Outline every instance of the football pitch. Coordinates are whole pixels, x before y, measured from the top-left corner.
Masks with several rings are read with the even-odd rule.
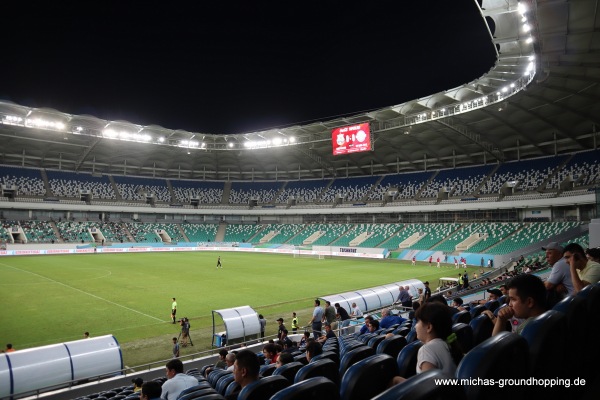
[[[291,312],[298,312],[300,326],[306,325],[311,315],[314,298],[321,296],[376,286],[409,279],[429,280],[434,290],[440,276],[455,276],[465,270],[455,270],[453,265],[438,269],[423,262],[415,266],[395,260],[378,260],[347,258],[319,259],[267,254],[232,252],[175,252],[171,253],[115,254],[97,254],[58,256],[28,256],[0,258],[0,339],[3,345],[11,342],[17,350],[50,344],[81,339],[85,330],[93,336],[113,334],[121,345],[126,366],[136,366],[170,357],[171,338],[179,334],[181,328],[170,321],[171,298],[176,297],[178,305],[177,318],[188,317],[191,323],[191,334],[195,347],[182,348],[182,356],[210,348],[212,331],[212,310],[248,305],[267,318],[267,336],[276,333],[276,318],[283,317],[291,331]],[[215,267],[219,254],[223,265],[222,270]],[[477,268],[468,268],[470,275]]]

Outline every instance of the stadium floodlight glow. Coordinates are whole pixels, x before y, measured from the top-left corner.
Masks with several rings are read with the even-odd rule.
[[[535,55],[531,55],[530,57],[529,55],[528,61],[534,61],[535,59]]]
[[[499,96],[502,94],[500,92],[496,92],[496,95]]]
[[[234,143],[233,142],[229,142],[228,145],[228,147],[233,148],[234,147]]]
[[[118,133],[112,129],[108,128],[109,129],[104,129],[102,133],[104,137],[111,138],[116,138],[118,135]]]
[[[524,23],[528,21],[527,20],[526,16],[523,15],[522,19],[520,20]]]
[[[516,87],[515,86],[515,83],[511,83],[510,86],[512,88]]]
[[[275,138],[274,140],[273,138],[272,144],[276,146],[280,146],[282,143],[282,139],[280,138]]]
[[[296,141],[295,136],[294,138],[293,136],[289,138],[289,142],[291,143],[295,143]]]
[[[165,139],[165,138],[161,136],[161,137],[158,138],[158,142],[160,143],[164,143]]]
[[[65,130],[65,124],[61,122],[57,122],[45,120],[41,118],[29,118],[25,121],[25,125],[28,126],[37,128],[48,129]]]
[[[532,37],[528,37],[525,42],[528,44],[531,44],[533,42],[533,38]]]
[[[504,93],[508,91],[508,88],[506,87],[504,87],[500,90]]]
[[[201,148],[205,148],[206,147],[206,143],[202,142],[201,144]]]
[[[524,24],[523,27],[523,31],[525,32],[529,32],[531,30],[531,26],[528,24]]]
[[[527,11],[527,7],[525,3],[523,2],[518,2],[517,9],[518,12],[522,15],[524,15]]]
[[[16,116],[9,115],[4,117],[3,116],[2,123],[5,124],[11,124],[9,125],[20,124],[23,120],[23,118]]]

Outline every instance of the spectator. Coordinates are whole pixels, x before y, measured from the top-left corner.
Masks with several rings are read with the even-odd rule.
[[[380,325],[378,320],[377,320],[374,319],[370,321],[369,326],[368,324],[369,333],[375,333],[380,329]]]
[[[298,319],[296,313],[297,312],[293,312],[292,325],[292,330],[293,334],[297,333],[298,327]]]
[[[242,350],[237,354],[233,369],[234,380],[240,387],[240,391],[249,384],[258,380],[259,379],[260,365],[258,358],[251,350]],[[239,391],[238,391],[226,397],[227,400],[234,400],[238,398]]]
[[[150,382],[143,383],[139,389],[140,395],[140,400],[149,400],[160,399],[161,393],[162,388],[160,383],[155,381],[148,381]],[[141,378],[137,378],[136,380],[141,380]],[[136,392],[134,388],[134,393]]]
[[[423,342],[423,346],[418,350],[416,372],[418,374],[433,369],[441,369],[447,376],[455,376],[456,367],[463,355],[455,334],[452,333],[452,321],[448,306],[434,301],[423,304],[416,312],[416,317],[418,321],[415,327],[418,339]],[[397,384],[402,382],[406,379],[398,376],[393,379],[393,384]]]
[[[476,305],[480,304],[484,304],[488,309],[491,302],[496,301],[502,296],[502,292],[498,289],[493,288],[491,289],[487,289],[487,293],[489,294],[488,299],[481,299],[477,301],[473,301],[472,304]]]
[[[313,314],[311,319],[309,323],[311,326],[313,333],[313,338],[318,339],[321,335],[322,326],[322,322],[324,311],[320,304],[320,300],[316,299],[315,298]]]
[[[219,359],[216,364],[212,367],[207,367],[204,373],[205,377],[209,377],[208,376],[213,370],[218,369],[225,369],[227,368],[226,357],[228,353],[228,351],[224,349],[221,349],[218,354],[219,354]]]
[[[332,306],[330,301],[326,301],[326,306],[324,310],[324,313],[323,322],[331,325],[332,324],[336,321],[336,310],[334,306]]]
[[[318,342],[316,340],[310,339],[306,347],[306,357],[308,362],[309,362],[316,356],[322,354],[322,345]]]
[[[161,398],[165,400],[176,400],[181,391],[198,384],[198,380],[192,376],[183,373],[183,363],[178,359],[171,359],[166,365],[166,371],[167,381],[162,386]]]
[[[385,329],[392,327],[394,325],[398,325],[405,321],[405,319],[395,315],[391,315],[390,309],[385,308],[387,309],[383,309],[382,314],[382,318],[379,322],[379,324],[380,328]]]
[[[291,347],[292,343],[291,339],[288,336],[288,330],[286,329],[285,328],[282,332],[281,339],[280,337],[279,343],[283,348],[290,347]]]
[[[369,325],[370,323],[373,319],[373,317],[369,315],[368,315],[364,317],[364,324],[361,328],[359,332],[359,335],[361,335],[368,332],[369,330]]]
[[[403,287],[404,286],[399,286],[399,294],[396,303],[400,302],[402,306],[408,308],[412,307],[412,298],[409,293],[408,290],[409,290],[409,286]]]
[[[180,355],[180,347],[178,341],[179,340],[175,337],[172,338],[173,346],[172,351],[173,357],[174,359],[179,357]]]
[[[345,308],[341,307],[339,303],[335,303],[336,315],[337,318],[341,321],[340,328],[341,329],[347,327],[350,323],[350,316]]]
[[[546,311],[546,289],[541,279],[534,275],[527,275],[523,274],[515,277],[507,284],[509,295],[509,306],[500,309],[496,318],[492,335],[495,335],[505,330],[506,324],[511,318],[524,319],[515,329],[515,333],[520,334],[522,330],[532,318],[540,315]]]
[[[359,307],[358,307],[356,303],[352,303],[352,308],[350,316],[356,318],[358,318],[362,316],[363,314]]]
[[[423,303],[424,301],[424,295],[422,287],[417,289],[418,295],[418,300],[416,300],[420,303]]]
[[[326,323],[325,323],[324,327],[325,331],[324,335],[323,335],[318,339],[316,340],[320,343],[324,343],[327,339],[332,338],[336,338],[335,332],[333,330],[330,324]]]
[[[228,353],[225,359],[226,363],[226,370],[229,371],[233,371],[234,369],[234,365],[236,358],[236,354],[232,352],[230,353]]]
[[[90,335],[88,331],[86,331],[85,333],[84,331],[83,338],[86,339],[90,338]]]
[[[310,333],[307,331],[305,331],[300,341],[299,346],[300,349],[304,349],[305,348],[310,337]]]
[[[457,297],[453,299],[451,307],[452,307],[460,311],[466,310],[465,309],[463,306],[463,300],[461,297]]]
[[[269,343],[264,346],[262,351],[265,357],[265,364],[267,365],[272,363],[276,363],[277,360],[279,355],[277,351],[277,349],[275,345],[271,343]]]
[[[283,365],[290,363],[294,361],[294,357],[291,353],[287,352],[282,352],[279,356],[276,362],[276,367],[278,368]]]
[[[571,243],[564,248],[564,258],[566,259],[570,266],[571,279],[573,284],[575,293],[577,293],[582,290],[585,286],[597,283],[600,279],[600,264],[587,258],[583,249],[578,243]]]
[[[552,242],[541,249],[545,251],[547,264],[552,268],[551,272],[545,282],[545,286],[548,292],[548,298],[551,304],[555,304],[567,295],[571,295],[574,294],[574,286],[571,278],[570,267],[565,258],[563,258],[564,249],[556,242]]]
[[[600,248],[587,248],[585,252],[588,259],[588,260],[600,263]]]
[[[144,382],[142,378],[136,378],[131,380],[134,385],[133,390],[134,393],[137,393],[141,391],[142,390],[142,386]],[[152,396],[155,397],[160,397],[160,390],[159,388],[158,396]]]

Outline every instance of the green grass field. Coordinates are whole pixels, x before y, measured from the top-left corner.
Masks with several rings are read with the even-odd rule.
[[[413,278],[431,281],[434,289],[440,276],[454,276],[458,273],[453,266],[440,269],[424,264],[415,266],[391,260],[367,260],[348,258],[325,259],[295,258],[289,255],[238,253],[161,253],[14,257],[0,258],[0,342],[13,344],[16,349],[20,349],[80,339],[84,331],[89,331],[93,337],[112,333],[121,343],[126,366],[135,366],[169,358],[172,337],[179,333],[179,325],[170,324],[171,297],[177,297],[178,317],[190,317],[194,346],[182,349],[182,356],[210,348],[212,331],[212,310],[249,305],[267,318],[267,335],[276,333],[275,318],[282,317],[290,324],[292,310],[298,313],[302,326],[309,320],[314,297],[375,286]],[[223,269],[215,269],[218,254],[222,255]],[[476,268],[468,268],[470,274]]]

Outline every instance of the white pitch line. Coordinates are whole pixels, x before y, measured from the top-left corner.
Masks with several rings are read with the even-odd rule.
[[[53,283],[58,284],[73,290],[97,299],[139,314],[144,316],[161,322],[165,322],[165,321],[137,310],[133,309],[98,296],[82,290],[66,284],[52,279],[33,272],[14,267],[0,262],[0,265],[22,272],[28,273],[33,275],[47,280]]]

